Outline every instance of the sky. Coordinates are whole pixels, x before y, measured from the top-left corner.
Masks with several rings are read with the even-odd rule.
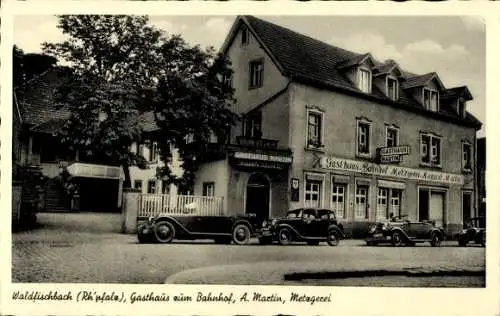
[[[359,53],[371,53],[378,60],[395,59],[403,69],[419,74],[436,71],[446,87],[467,85],[475,100],[468,102],[468,110],[483,122],[483,127],[477,136],[485,136],[486,110],[486,97],[485,24],[479,17],[467,16],[352,16],[259,16],[259,17],[342,48]],[[236,16],[150,16],[150,23],[170,34],[181,34],[189,43],[220,48]],[[14,43],[27,52],[40,52],[42,42],[61,42],[65,37],[57,28],[57,16],[31,16],[16,16],[14,22]]]

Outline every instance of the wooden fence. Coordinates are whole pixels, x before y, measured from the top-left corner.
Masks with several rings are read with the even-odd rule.
[[[203,196],[181,195],[149,194],[141,194],[140,197],[141,201],[138,217],[145,217],[154,216],[162,214],[173,215],[189,215],[212,216],[219,216],[223,215],[223,197],[217,197]]]

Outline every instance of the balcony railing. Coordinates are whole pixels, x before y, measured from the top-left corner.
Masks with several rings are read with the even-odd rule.
[[[141,194],[140,209],[138,215],[140,217],[156,216],[161,214],[176,215],[187,215],[210,216],[219,216],[223,215],[223,197],[202,196],[182,195],[147,194]]]

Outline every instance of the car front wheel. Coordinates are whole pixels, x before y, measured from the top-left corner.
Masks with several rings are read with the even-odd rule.
[[[292,236],[290,231],[288,229],[284,228],[280,230],[278,236],[279,243],[282,245],[286,245],[290,244],[292,240]]]
[[[441,236],[438,234],[437,233],[433,233],[431,237],[431,242],[430,242],[432,247],[436,247],[440,246],[441,242]]]
[[[161,221],[157,223],[156,223],[154,228],[154,232],[155,240],[160,243],[169,243],[174,239],[175,235],[175,229],[173,225],[170,222],[166,221]]]
[[[393,233],[392,238],[392,242],[393,246],[400,246],[404,244],[403,239],[403,237],[401,233],[397,231]]]
[[[336,232],[334,231],[330,231],[328,232],[327,241],[328,245],[333,246],[337,246],[339,243],[339,238]]]
[[[251,236],[250,230],[247,225],[241,224],[234,226],[232,237],[233,242],[238,245],[244,245],[249,243]]]

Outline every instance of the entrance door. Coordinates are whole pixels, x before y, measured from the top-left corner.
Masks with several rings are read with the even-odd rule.
[[[246,192],[246,214],[254,214],[260,222],[263,221],[269,217],[269,212],[270,184],[268,179],[264,175],[260,174],[252,174],[248,182]]]
[[[468,192],[463,192],[462,197],[462,218],[464,223],[469,219],[471,218],[472,200],[472,194]]]
[[[430,197],[430,210],[429,214],[430,220],[436,221],[435,222],[437,227],[442,227],[444,223],[444,193],[440,192],[431,192]]]

